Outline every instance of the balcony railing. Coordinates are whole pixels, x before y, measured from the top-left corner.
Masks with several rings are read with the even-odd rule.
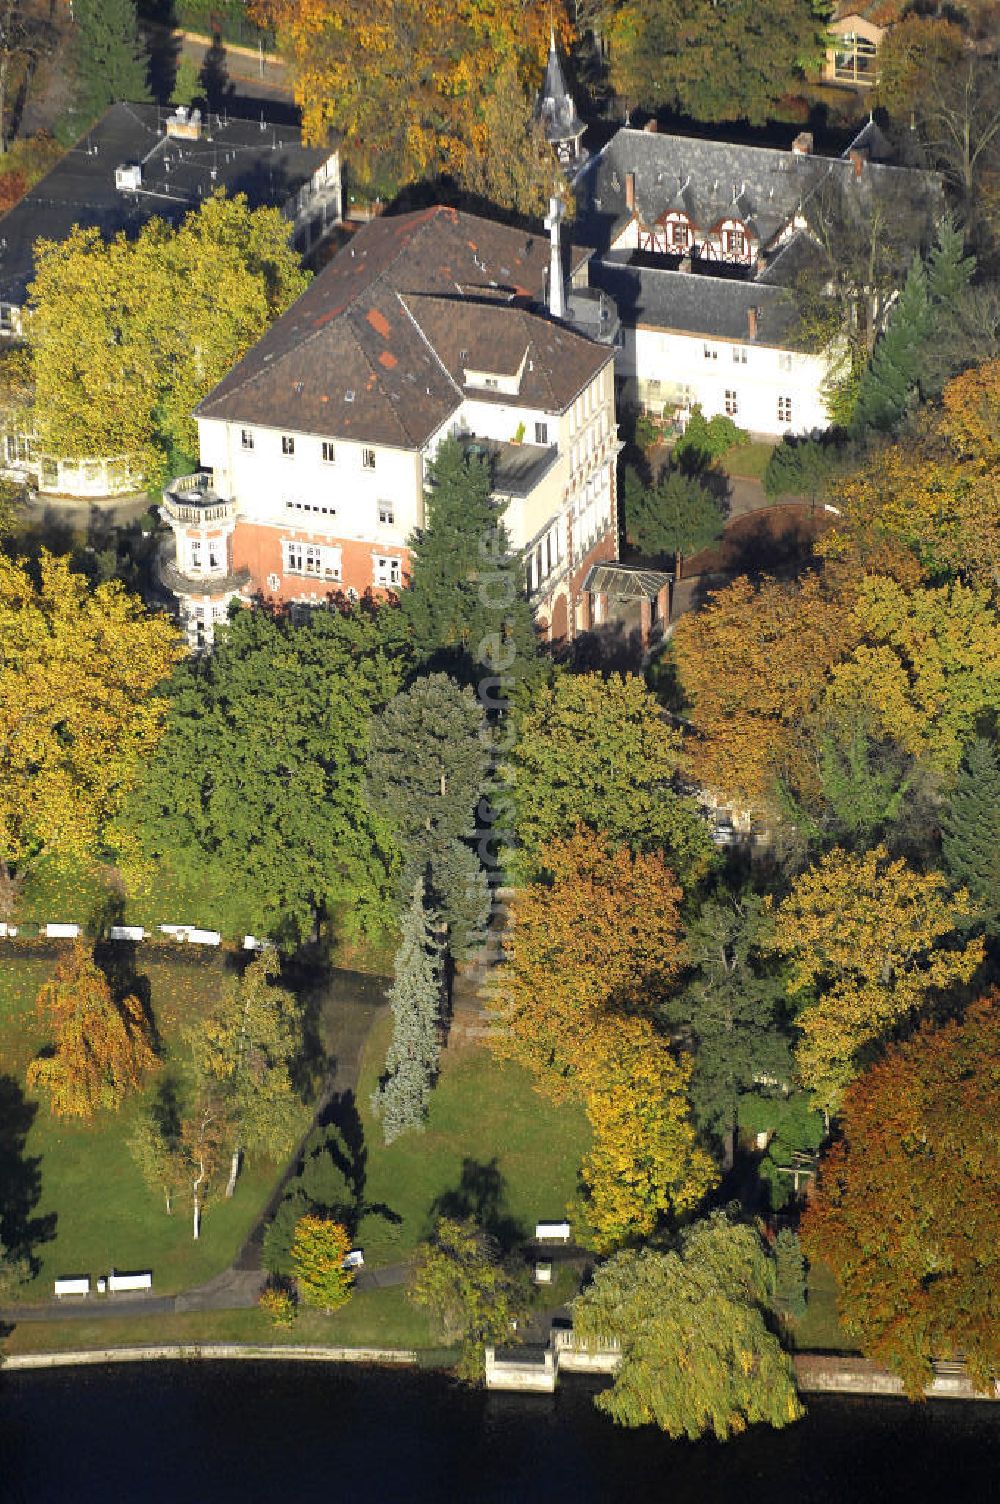
[[[240,590],[250,582],[251,576],[248,568],[228,572],[214,571],[208,569],[186,571],[178,567],[174,538],[164,538],[157,559],[157,572],[161,583],[168,591],[177,596],[197,595],[218,598]]]
[[[163,507],[167,517],[177,522],[199,525],[228,522],[234,518],[234,503],[218,495],[212,484],[213,476],[208,472],[197,472],[190,475],[177,478],[163,491]]]

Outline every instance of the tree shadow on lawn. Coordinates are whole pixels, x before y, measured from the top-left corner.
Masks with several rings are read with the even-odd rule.
[[[336,1138],[329,1134],[325,1148],[343,1175],[351,1192],[353,1205],[353,1223],[350,1229],[353,1236],[366,1216],[375,1216],[393,1225],[401,1225],[403,1217],[384,1203],[365,1200],[368,1155],[363,1125],[358,1111],[354,1091],[349,1089],[333,1096],[318,1118],[318,1127],[336,1130]]]
[[[442,1192],[431,1205],[430,1214],[433,1223],[441,1216],[459,1220],[470,1218],[494,1238],[504,1253],[508,1253],[525,1240],[525,1227],[508,1211],[506,1179],[499,1170],[497,1157],[485,1163],[466,1156],[463,1160],[459,1183],[456,1188]]]
[[[18,1082],[11,1075],[0,1075],[0,1240],[14,1256],[28,1258],[33,1273],[37,1273],[39,1263],[34,1253],[34,1246],[54,1239],[57,1218],[54,1212],[38,1218],[32,1215],[41,1194],[40,1157],[24,1154],[27,1137],[38,1111],[38,1105],[26,1099]]]

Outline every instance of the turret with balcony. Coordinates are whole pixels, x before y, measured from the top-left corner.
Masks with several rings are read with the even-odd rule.
[[[165,544],[159,559],[159,573],[162,584],[177,600],[179,617],[187,630],[192,649],[212,645],[215,625],[227,618],[229,602],[240,594],[251,578],[248,569],[232,570],[232,540],[236,511],[234,503],[216,492],[210,472],[201,471],[176,479],[164,490],[161,514],[171,529],[173,539]]]

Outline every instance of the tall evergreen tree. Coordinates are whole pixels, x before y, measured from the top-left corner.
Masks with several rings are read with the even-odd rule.
[[[992,928],[1000,915],[1000,762],[995,745],[980,737],[972,743],[966,754],[947,810],[942,821],[942,853],[946,869],[955,881],[967,887],[981,912]]]
[[[394,828],[403,851],[403,892],[410,894],[416,876],[425,880],[429,902],[449,928],[452,953],[464,954],[476,946],[489,909],[485,875],[469,842],[475,836],[475,814],[485,787],[490,760],[484,713],[471,688],[461,688],[443,672],[417,680],[411,688],[397,695],[372,723],[372,744],[368,760],[368,796],[371,807],[386,817]]]
[[[717,541],[723,533],[724,518],[718,502],[700,477],[667,467],[661,473],[654,485],[645,487],[637,473],[631,469],[626,472],[625,483],[626,530],[629,541],[646,556],[671,555],[675,557],[696,553]]]
[[[448,440],[441,446],[432,465],[426,497],[426,523],[411,540],[410,588],[403,595],[403,606],[418,656],[426,664],[447,669],[463,682],[478,682],[484,670],[519,678],[537,671],[538,655],[531,611],[525,596],[523,563],[511,550],[499,505],[491,498],[491,470],[487,459],[467,455],[458,440]]]
[[[147,80],[147,57],[139,34],[135,0],[77,0],[72,10],[76,28],[77,100],[80,110],[89,118],[95,117],[108,105],[117,101],[144,102],[151,98]]]
[[[395,960],[395,975],[389,998],[393,1016],[393,1035],[387,1056],[385,1076],[372,1098],[372,1108],[382,1120],[386,1144],[408,1129],[422,1129],[440,1057],[441,956],[432,936],[425,909],[423,882],[419,878],[414,885],[411,901],[403,921],[401,941]]]
[[[938,329],[947,328],[975,270],[975,258],[965,256],[962,235],[947,218],[939,227],[935,244],[925,261],[913,260],[902,292],[885,331],[859,381],[858,394],[851,427],[857,437],[867,429],[889,431],[899,423],[914,392],[922,389],[924,356]]]

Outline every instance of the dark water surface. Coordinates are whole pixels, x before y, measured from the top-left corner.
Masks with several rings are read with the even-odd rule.
[[[807,1420],[780,1433],[759,1430],[730,1443],[672,1443],[652,1431],[627,1432],[613,1426],[592,1408],[593,1385],[582,1379],[565,1379],[555,1397],[490,1395],[462,1390],[441,1375],[295,1363],[209,1363],[197,1362],[0,1374],[0,1498],[4,1504],[116,1504],[120,1501],[181,1504],[283,1504],[451,1501],[662,1501],[666,1504],[823,1504],[905,1500],[909,1504],[1000,1500],[1000,1405],[939,1402],[918,1408],[894,1401],[812,1399]]]

